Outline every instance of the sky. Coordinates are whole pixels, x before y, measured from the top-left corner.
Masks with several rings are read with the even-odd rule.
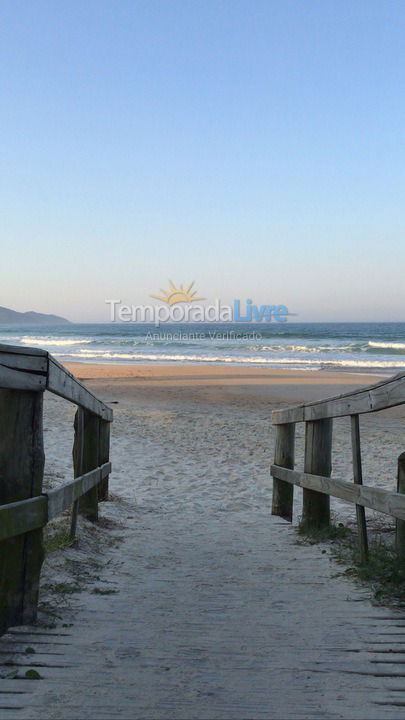
[[[405,2],[389,0],[279,0],[0,0],[0,77],[2,101],[0,109],[0,232],[2,251],[0,306],[60,314],[74,321],[108,321],[107,299],[119,299],[129,304],[145,303],[171,280],[186,284],[193,280],[200,296],[230,302],[235,298],[252,298],[255,303],[283,304],[302,321],[405,320],[405,203]]]

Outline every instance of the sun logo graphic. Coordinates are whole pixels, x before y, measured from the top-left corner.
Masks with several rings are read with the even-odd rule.
[[[169,290],[164,290],[160,288],[160,290],[163,294],[162,296],[154,295],[150,295],[150,297],[166,303],[170,306],[180,303],[190,303],[207,299],[202,297],[196,297],[196,291],[191,292],[194,285],[194,281],[189,284],[185,289],[182,284],[176,287],[173,282],[169,279]]]

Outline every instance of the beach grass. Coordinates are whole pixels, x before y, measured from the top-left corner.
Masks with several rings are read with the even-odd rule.
[[[319,529],[301,525],[296,529],[301,542],[312,544],[328,544],[332,557],[341,565],[345,566],[343,573],[366,585],[372,592],[373,601],[378,604],[386,605],[405,606],[405,560],[396,554],[393,543],[392,530],[373,533],[369,539],[368,559],[364,560],[360,557],[357,532],[341,523]]]

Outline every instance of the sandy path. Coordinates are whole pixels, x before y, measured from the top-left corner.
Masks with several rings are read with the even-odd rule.
[[[405,647],[405,619],[402,613],[372,607],[366,591],[340,575],[341,570],[320,547],[298,546],[293,528],[270,514],[271,493],[268,472],[272,448],[268,389],[221,386],[144,388],[122,381],[94,381],[91,386],[107,400],[115,401],[112,490],[126,498],[125,504],[105,503],[103,514],[122,523],[108,532],[113,544],[93,544],[93,560],[98,562],[80,593],[61,599],[61,618],[54,629],[26,630],[27,634],[5,636],[0,644],[2,651],[22,662],[16,652],[16,641],[34,647],[43,681],[3,680],[2,706],[16,707],[3,717],[64,719],[123,718],[184,718],[209,719],[268,718],[283,720],[321,718],[402,718]],[[61,429],[59,400],[50,400],[47,409],[47,443],[52,471],[63,477],[63,463],[55,448],[69,447],[71,418],[67,410]],[[402,417],[397,411],[381,418],[379,432],[395,438],[379,455],[377,475],[402,441]],[[337,426],[337,449],[341,448],[340,470],[345,471],[345,427]],[[66,550],[62,562],[73,562],[85,549]],[[365,425],[365,435],[372,438],[377,430],[373,424]],[[96,587],[111,594],[94,593]]]

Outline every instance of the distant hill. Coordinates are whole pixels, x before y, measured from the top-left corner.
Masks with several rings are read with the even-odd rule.
[[[70,321],[64,318],[55,315],[39,313],[32,311],[22,313],[0,306],[0,324],[18,324],[22,325],[26,324],[39,325],[45,325],[68,324]]]

